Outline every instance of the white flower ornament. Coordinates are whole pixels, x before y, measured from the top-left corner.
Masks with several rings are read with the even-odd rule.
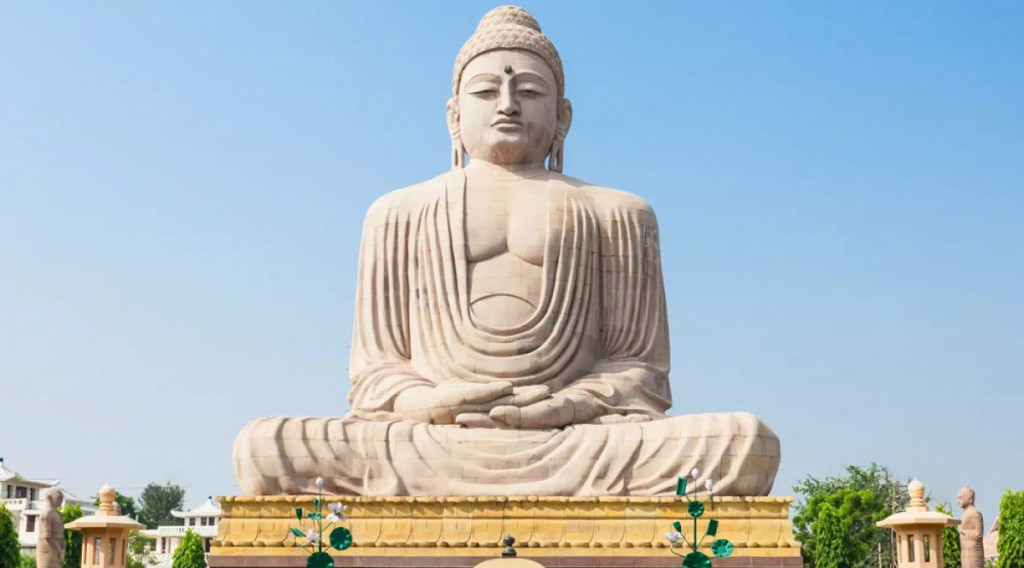
[[[341,503],[334,502],[332,503],[328,503],[328,507],[331,512],[326,518],[332,522],[346,521],[347,520],[344,514],[347,508],[347,506]]]

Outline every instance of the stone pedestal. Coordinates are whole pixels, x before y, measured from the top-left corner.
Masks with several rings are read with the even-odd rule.
[[[460,497],[448,498],[400,497],[374,498],[350,497],[336,499],[348,505],[354,544],[344,552],[334,552],[336,566],[375,568],[408,567],[467,568],[501,555],[503,536],[514,535],[519,556],[536,561],[548,567],[582,568],[597,567],[677,568],[683,559],[670,554],[665,536],[673,521],[683,521],[684,535],[693,530],[692,520],[686,513],[686,500],[676,497]],[[294,512],[297,507],[312,511],[313,496],[280,497],[223,497],[218,539],[213,541],[209,562],[211,568],[241,567],[277,568],[305,566],[306,552],[285,540],[292,526],[298,527]],[[716,568],[798,568],[802,565],[799,544],[794,541],[788,508],[793,499],[788,497],[719,497],[697,524],[702,535],[708,519],[719,519],[718,537],[731,540],[736,550],[729,558],[713,560]]]

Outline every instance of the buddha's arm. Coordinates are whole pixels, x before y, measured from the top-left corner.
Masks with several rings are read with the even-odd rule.
[[[453,383],[439,384],[423,376],[411,362],[410,311],[414,302],[411,269],[415,257],[413,249],[421,244],[418,224],[422,219],[422,208],[417,207],[417,188],[431,190],[430,186],[415,186],[384,196],[372,206],[364,224],[360,256],[350,369],[353,387],[349,395],[352,416],[372,420],[405,419],[440,424],[452,424],[460,414],[482,414],[500,404],[528,404],[548,395],[548,388],[514,388],[510,382],[498,381],[476,384]]]
[[[600,277],[600,310],[589,328],[600,331],[601,347],[600,360],[586,373],[560,385],[552,385],[557,389],[550,398],[522,408],[507,406],[495,408],[488,418],[515,428],[554,428],[590,422],[639,421],[662,416],[672,403],[668,381],[669,349],[664,290],[661,273],[656,220],[649,206],[640,198],[619,192],[609,193],[612,203],[604,208],[598,199],[595,209],[601,224]]]
[[[969,514],[965,514],[962,521],[961,533],[969,540],[979,540],[983,538],[983,532],[981,514],[975,510]]]
[[[62,519],[60,513],[48,514],[45,520],[47,531],[45,538],[52,550],[60,555],[63,551],[65,546],[65,542]]]
[[[593,370],[565,388],[562,393],[584,395],[593,403],[595,418],[607,415],[634,415],[661,416],[672,405],[668,380],[669,362],[669,340],[664,288],[661,270],[657,220],[651,207],[642,199],[628,195],[617,198],[615,207],[597,207],[602,233],[601,245],[602,359]]]
[[[671,404],[670,395],[667,391],[667,374],[638,361],[603,362],[594,371],[560,392],[564,395],[579,395],[576,401],[586,400],[595,419],[610,415],[662,417]]]
[[[386,196],[371,206],[364,223],[360,253],[352,346],[350,360],[350,375],[353,385],[349,395],[353,416],[368,418],[390,418],[395,411],[395,402],[401,393],[419,387],[434,387],[433,383],[420,376],[410,364],[409,311],[409,257],[411,216],[406,210],[390,206],[391,200]]]

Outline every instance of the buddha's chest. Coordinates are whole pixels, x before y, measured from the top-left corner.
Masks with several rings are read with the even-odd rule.
[[[547,182],[525,180],[510,184],[494,184],[487,187],[468,187],[466,192],[465,215],[465,226],[467,245],[467,258],[471,264],[482,262],[507,253],[519,260],[538,267],[543,264],[546,244],[551,232],[561,225],[560,220],[555,226],[551,223],[562,218],[563,200],[549,191]]]
[[[543,286],[545,254],[548,244],[562,225],[564,195],[552,193],[545,181],[524,181],[507,184],[489,184],[477,187],[467,183],[465,210],[466,249],[468,264],[468,283],[471,311],[475,320],[496,328],[511,329],[528,319],[538,307]]]

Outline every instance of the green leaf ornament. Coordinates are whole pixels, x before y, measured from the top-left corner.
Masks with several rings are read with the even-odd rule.
[[[688,504],[688,512],[690,516],[696,518],[701,516],[704,512],[704,506],[701,502],[697,501],[693,501]]]
[[[686,478],[681,477],[677,479],[676,496],[683,496],[686,494],[686,490],[687,482]]]
[[[724,558],[730,556],[734,549],[733,543],[725,539],[717,539],[711,543],[711,550],[716,557]]]
[[[334,568],[334,562],[330,555],[324,552],[316,552],[309,556],[306,564],[307,568]]]
[[[692,552],[685,557],[682,564],[683,568],[711,568],[711,559],[702,552],[696,551],[697,552]]]

